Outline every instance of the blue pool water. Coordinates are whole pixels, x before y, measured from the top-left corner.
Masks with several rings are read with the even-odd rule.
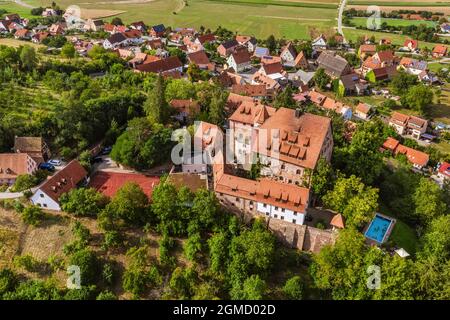
[[[365,234],[366,237],[373,240],[377,241],[378,243],[382,243],[385,237],[386,232],[388,231],[389,227],[393,220],[385,218],[377,214],[375,216]]]

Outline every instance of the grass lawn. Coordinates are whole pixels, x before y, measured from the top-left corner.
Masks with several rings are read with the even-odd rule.
[[[26,41],[9,38],[0,38],[0,45],[4,45],[14,47],[20,47],[18,46],[28,45],[35,48],[36,50],[40,48],[41,47],[45,47],[44,45],[36,44],[30,41]]]
[[[35,17],[31,15],[31,9],[19,5],[11,1],[0,0],[0,9],[5,9],[9,13],[17,13],[22,17],[26,18],[30,18]]]
[[[418,25],[424,24],[428,27],[433,27],[437,24],[436,23],[432,21],[421,21],[413,20],[399,19],[395,19],[381,18],[381,23],[382,23],[386,22],[388,26],[410,26],[415,25],[420,26]],[[367,25],[368,18],[362,17],[357,17],[350,20],[354,26],[357,26],[366,27]]]
[[[397,219],[396,223],[392,232],[390,236],[389,241],[394,242],[397,246],[405,249],[408,253],[413,254],[415,253],[418,245],[418,240],[414,230],[402,221]]]

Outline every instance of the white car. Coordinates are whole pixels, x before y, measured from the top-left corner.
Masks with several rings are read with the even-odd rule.
[[[47,162],[55,166],[60,166],[62,162],[62,161],[57,159],[54,159],[50,160]]]

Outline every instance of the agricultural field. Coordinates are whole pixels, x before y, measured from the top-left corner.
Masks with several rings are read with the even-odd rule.
[[[387,23],[388,26],[393,26],[398,27],[416,25],[418,26],[423,24],[427,26],[428,27],[432,27],[436,26],[436,22],[430,21],[411,20],[401,19],[397,19],[381,18],[379,23]],[[364,17],[357,17],[350,20],[353,25],[357,27],[366,27],[367,25],[367,21],[368,19]]]
[[[309,28],[312,26],[322,31],[329,31],[336,25],[337,7],[337,0],[319,0],[314,2],[254,0],[187,0],[156,0],[152,1],[140,0],[122,0],[105,2],[100,0],[84,1],[76,1],[62,0],[56,2],[60,7],[65,8],[70,5],[79,3],[83,16],[83,9],[96,9],[97,17],[110,16],[111,10],[121,12],[118,16],[125,22],[130,22],[138,20],[143,20],[149,24],[163,23],[175,27],[204,27],[214,29],[220,25],[231,30],[264,38],[272,34],[276,37],[295,38],[309,38]],[[25,0],[26,3],[35,6],[43,6],[50,5],[52,1],[33,0],[29,1]],[[0,8],[15,8],[18,6],[10,2],[0,2]],[[28,8],[23,9],[29,13]]]

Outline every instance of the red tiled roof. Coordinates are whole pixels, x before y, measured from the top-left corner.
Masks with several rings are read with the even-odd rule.
[[[76,160],[72,160],[72,161],[54,175],[47,180],[41,185],[40,189],[51,198],[58,203],[58,200],[62,194],[68,192],[75,187],[86,177],[88,173],[80,163]]]
[[[182,63],[181,62],[177,56],[171,56],[171,57],[164,59],[142,64],[137,66],[136,69],[141,72],[155,72],[153,73],[165,72],[173,70],[182,67]]]
[[[31,173],[27,170],[28,165],[28,161],[34,161],[28,154],[24,153],[5,153],[0,155],[0,178],[4,179],[8,179],[15,178],[19,175]]]
[[[443,45],[436,45],[433,49],[433,53],[445,55],[447,52],[447,47]]]
[[[98,171],[94,177],[92,177],[89,186],[94,188],[106,196],[112,198],[123,185],[129,182],[133,182],[139,185],[150,200],[153,190],[160,182],[159,177],[151,176],[151,177],[143,175],[144,174],[128,173],[114,172]]]

